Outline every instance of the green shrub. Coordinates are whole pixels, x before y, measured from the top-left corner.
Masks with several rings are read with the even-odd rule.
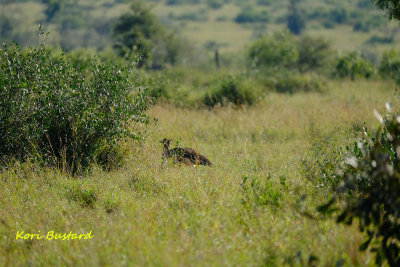
[[[373,35],[365,42],[368,44],[390,44],[394,43],[395,40],[393,35],[391,36],[385,36]]]
[[[310,76],[301,75],[292,73],[287,71],[279,71],[279,72],[268,74],[266,79],[264,77],[264,83],[267,88],[270,88],[280,93],[288,93],[309,92],[322,92],[325,85],[320,79]]]
[[[203,101],[205,105],[211,108],[217,105],[225,106],[230,104],[237,105],[242,105],[246,104],[251,105],[256,101],[256,95],[253,88],[249,84],[245,84],[240,78],[232,75],[223,80],[205,96]]]
[[[339,24],[345,23],[348,19],[348,17],[347,10],[343,8],[335,8],[337,9],[333,9],[329,14],[329,17],[331,20],[332,21]]]
[[[67,196],[69,200],[74,201],[81,205],[83,207],[93,207],[95,203],[97,200],[97,196],[94,190],[90,188],[86,188],[80,183],[73,183],[73,184],[66,187],[66,196]]]
[[[222,0],[207,0],[206,2],[208,6],[209,6],[214,9],[219,9],[223,7],[224,3],[224,1]]]
[[[334,198],[328,203],[320,207],[320,211],[327,213],[344,206],[336,220],[341,223],[351,224],[356,219],[360,231],[366,234],[366,241],[360,246],[360,250],[365,250],[372,246],[371,251],[376,252],[376,264],[380,267],[385,259],[392,266],[400,266],[400,217],[398,216],[400,204],[399,194],[400,190],[400,115],[381,117],[376,111],[375,114],[382,125],[373,136],[365,127],[362,131],[363,138],[358,141],[346,159],[347,165],[343,167],[339,166],[338,174],[342,182],[337,189],[336,197],[339,201]]]
[[[38,157],[46,162],[58,164],[65,163],[71,171],[84,170],[99,156],[104,155],[104,149],[111,151],[118,148],[118,141],[126,137],[138,139],[141,135],[130,128],[130,122],[148,123],[148,118],[144,113],[148,107],[148,101],[145,93],[137,89],[131,92],[132,88],[128,80],[130,74],[127,70],[108,65],[102,65],[92,61],[88,63],[86,69],[77,70],[72,66],[71,59],[66,55],[61,55],[59,62],[54,62],[44,47],[32,48],[24,54],[17,46],[8,47],[4,45],[0,51],[0,144],[0,159],[13,158],[19,160]]]
[[[369,78],[374,74],[374,67],[369,60],[364,57],[361,53],[355,51],[347,54],[338,58],[334,75],[341,78],[349,77],[354,80],[356,77]]]
[[[264,67],[270,68],[287,67],[294,66],[298,58],[298,51],[297,44],[292,35],[288,32],[284,32],[282,33],[277,33],[272,36],[268,36],[262,37],[253,43],[250,48],[248,53],[248,57],[250,61],[251,66],[255,68]]]
[[[323,67],[326,65],[331,54],[329,42],[322,38],[316,38],[308,36],[303,36],[299,41],[298,52],[299,50],[298,64],[300,71],[315,70]]]
[[[267,11],[259,11],[253,7],[247,6],[246,7],[242,9],[240,13],[236,16],[235,21],[237,23],[249,23],[264,22],[264,23],[269,21],[269,15]]]
[[[400,83],[400,52],[399,52],[395,50],[391,50],[386,52],[385,52],[382,57],[379,67],[379,73],[383,78],[387,78],[394,79],[399,85]]]

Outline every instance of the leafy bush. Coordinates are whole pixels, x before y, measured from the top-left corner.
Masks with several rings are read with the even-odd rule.
[[[159,69],[168,64],[175,64],[178,60],[179,55],[188,47],[183,40],[176,35],[174,31],[167,30],[158,20],[156,16],[152,13],[150,7],[140,0],[136,0],[132,6],[130,11],[119,18],[116,23],[113,29],[114,49],[120,56],[129,58],[133,55],[141,54],[138,63],[138,67],[148,66],[155,69]],[[192,14],[189,14],[185,19],[191,18]]]
[[[372,64],[360,53],[354,51],[340,57],[339,58],[336,65],[336,69],[334,75],[341,78],[348,77],[352,79],[357,78],[355,77],[370,78],[374,73],[374,68]]]
[[[85,169],[92,162],[99,158],[107,158],[104,153],[118,149],[118,141],[125,137],[139,138],[140,134],[130,129],[130,122],[147,123],[149,118],[144,113],[148,106],[147,96],[143,92],[136,90],[131,94],[132,87],[128,80],[130,74],[127,70],[107,65],[102,65],[92,61],[88,63],[86,69],[77,70],[72,66],[71,59],[63,54],[58,62],[54,62],[45,47],[32,48],[24,54],[17,46],[8,47],[4,45],[0,50],[0,144],[0,159],[13,158],[21,161],[31,157],[38,157],[45,161],[60,164],[64,161],[72,172]]]
[[[167,0],[166,4],[169,5],[173,5],[190,4],[198,4],[202,1],[200,0]]]
[[[342,8],[337,8],[332,10],[331,10],[329,14],[329,19],[333,22],[340,24],[347,22],[348,16],[346,9]]]
[[[272,36],[268,36],[262,37],[253,43],[250,48],[248,54],[252,67],[263,67],[272,68],[287,67],[294,66],[298,58],[298,51],[297,44],[292,35],[288,32],[281,33],[277,33]]]
[[[370,24],[366,23],[367,22],[358,21],[354,24],[353,29],[353,31],[357,32],[358,31],[365,32],[369,32],[371,28]]]
[[[395,40],[393,35],[391,36],[383,36],[373,35],[365,42],[368,44],[390,44],[394,43]]]
[[[271,88],[275,90],[280,93],[288,93],[309,92],[319,92],[323,91],[324,83],[320,80],[314,77],[296,74],[292,74],[291,72],[285,71],[281,71],[274,73],[270,74],[267,78],[264,79],[264,83],[266,87]]]
[[[178,15],[173,14],[175,13],[169,13],[168,17],[171,19],[182,20],[192,21],[199,22],[204,22],[209,20],[209,19],[206,13],[200,12],[188,12]]]
[[[170,99],[171,95],[174,91],[174,87],[177,86],[169,76],[162,72],[157,72],[149,76],[145,83],[148,90],[149,95],[155,99],[160,98]]]
[[[206,2],[208,6],[209,6],[214,9],[219,9],[223,7],[224,3],[224,1],[222,0],[207,0]]]
[[[340,169],[339,176],[343,182],[337,189],[337,197],[339,201],[339,208],[343,204],[344,208],[336,220],[341,223],[351,224],[357,218],[359,230],[367,234],[367,240],[360,246],[360,250],[366,250],[371,245],[372,249],[376,254],[376,263],[380,266],[386,258],[390,266],[400,266],[400,219],[398,215],[400,204],[399,194],[400,190],[400,115],[387,116],[383,118],[375,111],[376,116],[382,124],[374,136],[363,128],[363,138],[358,141],[358,145],[354,147],[352,152],[346,160],[348,164]],[[326,212],[334,210],[333,204],[337,202],[333,198],[329,203],[320,207],[321,211]]]
[[[379,67],[379,74],[384,78],[389,78],[394,79],[399,85],[400,83],[400,52],[399,52],[395,50],[391,50],[386,52],[385,52],[382,57]]]
[[[203,100],[205,105],[211,108],[217,105],[221,105],[224,106],[229,104],[240,105],[246,104],[250,105],[254,103],[256,99],[255,93],[250,86],[246,85],[235,76],[229,76],[220,82],[211,92],[207,93]]]
[[[308,36],[304,36],[299,40],[299,44],[298,48],[299,54],[298,61],[299,69],[303,71],[308,70],[314,70],[322,67],[326,64],[328,59],[331,54],[329,42],[322,38],[316,38]]]

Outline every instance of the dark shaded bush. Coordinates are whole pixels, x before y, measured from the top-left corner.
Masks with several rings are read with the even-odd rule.
[[[389,44],[394,43],[395,39],[394,40],[394,36],[383,36],[373,35],[365,42],[368,44]]]
[[[200,0],[167,0],[166,4],[169,5],[173,5],[190,4],[198,4],[202,1]]]
[[[328,16],[329,16],[330,21],[334,22],[338,24],[342,24],[346,22],[347,22],[348,18],[348,14],[346,9],[342,8],[337,8],[330,11]]]
[[[152,12],[151,7],[140,0],[136,0],[129,11],[118,18],[113,28],[114,49],[121,57],[130,58],[139,54],[138,63],[139,67],[147,66],[153,69],[158,69],[162,68],[166,65],[173,65],[177,63],[179,56],[186,51],[189,47],[185,41],[180,38],[176,32],[168,29],[158,21],[157,17]],[[194,14],[188,14],[188,19]]]
[[[48,163],[59,164],[66,164],[71,171],[75,172],[86,168],[99,157],[105,159],[104,153],[118,148],[118,141],[126,137],[138,139],[141,135],[130,128],[130,122],[147,123],[149,118],[144,113],[148,107],[147,95],[129,84],[129,72],[125,69],[121,69],[114,66],[98,64],[94,61],[88,62],[86,69],[77,70],[73,66],[69,57],[65,54],[56,62],[50,57],[49,53],[44,47],[32,48],[24,53],[16,46],[9,47],[3,46],[0,51],[0,159],[12,158],[23,161],[28,158],[38,158]]]
[[[289,9],[289,13],[287,17],[287,26],[290,31],[294,34],[300,34],[305,27],[305,20],[302,14],[305,13],[300,10],[299,11],[298,5],[300,1],[298,0],[290,0]]]
[[[336,209],[342,210],[336,221],[350,225],[356,218],[359,230],[366,234],[366,241],[360,246],[360,250],[365,250],[369,248],[376,254],[376,265],[381,266],[385,260],[391,266],[400,266],[400,217],[398,216],[400,204],[399,194],[400,190],[400,119],[399,115],[382,117],[375,111],[376,116],[382,125],[375,134],[371,134],[366,128],[362,128],[362,137],[353,148],[346,161],[348,165],[339,168],[338,174],[342,182],[337,189],[336,197],[326,204],[320,207],[320,211],[329,213]]]
[[[253,88],[251,88],[247,85],[240,81],[240,78],[236,76],[229,76],[220,82],[216,87],[212,88],[210,92],[207,93],[203,100],[205,105],[211,108],[217,105],[225,106],[230,104],[237,105],[242,105],[246,104],[251,105],[256,101],[256,96]]]
[[[168,16],[170,19],[183,20],[199,22],[204,22],[209,20],[209,19],[206,13],[200,12],[188,12],[178,15],[176,15],[172,13],[171,12]]]
[[[366,78],[370,78],[374,73],[374,67],[370,61],[368,60],[359,52],[354,51],[347,54],[338,58],[335,71],[334,76],[342,78],[349,77],[354,80],[357,77]]]
[[[252,7],[246,7],[241,10],[241,12],[235,17],[235,22],[240,23],[249,23],[264,22],[268,22],[269,20],[269,16],[268,12],[264,10],[262,11],[257,10]]]
[[[357,32],[358,31],[365,32],[369,32],[371,29],[370,24],[360,21],[358,21],[354,24],[353,29],[353,31]]]
[[[322,38],[306,36],[303,36],[299,41],[298,49],[299,53],[298,61],[299,69],[300,71],[315,70],[323,67],[326,65],[329,58],[332,54],[329,42]]]
[[[390,19],[394,18],[395,19],[400,20],[400,11],[399,4],[398,0],[372,0],[373,3],[383,10],[385,10],[389,16]]]
[[[209,6],[214,9],[219,9],[223,7],[224,3],[224,1],[222,0],[207,0],[206,2],[208,6]]]
[[[264,78],[264,85],[268,88],[270,88],[280,93],[288,93],[311,92],[322,92],[325,85],[322,81],[314,77],[296,74],[291,73],[291,72],[283,70],[275,73],[268,74],[266,78]]]
[[[379,73],[383,78],[387,78],[394,79],[399,85],[400,83],[400,52],[399,52],[395,50],[391,50],[386,52],[385,52],[382,57],[379,67]]]
[[[276,2],[276,0],[257,0],[257,5],[261,5],[268,6],[272,4],[274,2]]]

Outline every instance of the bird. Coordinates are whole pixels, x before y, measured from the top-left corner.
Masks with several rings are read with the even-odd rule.
[[[212,166],[213,164],[203,155],[191,148],[178,147],[170,149],[169,146],[170,148],[171,139],[164,138],[164,139],[160,141],[164,146],[164,150],[162,154],[162,159],[172,158],[174,163],[183,163],[187,165],[199,165]]]

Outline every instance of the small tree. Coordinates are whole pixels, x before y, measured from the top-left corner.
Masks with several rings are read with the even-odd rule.
[[[130,12],[123,15],[119,18],[113,29],[114,48],[120,56],[130,56],[133,54],[140,54],[138,65],[141,67],[145,65],[151,65],[158,68],[164,63],[175,64],[178,58],[179,52],[183,50],[181,41],[174,32],[167,31],[154,15],[153,15],[149,6],[140,1],[135,1],[131,8]]]
[[[152,42],[156,37],[162,33],[162,29],[160,24],[152,13],[150,8],[146,6],[141,2],[136,2],[132,6],[130,12],[123,15],[119,18],[113,30],[113,35],[115,40],[114,47],[117,52],[122,56],[125,56],[130,54],[139,52],[141,55],[141,59],[139,62],[139,66],[143,66],[145,61],[149,58],[152,47]]]
[[[298,9],[298,3],[302,0],[290,0],[289,10],[289,14],[287,18],[287,25],[290,31],[294,34],[300,34],[302,30],[303,30],[305,26],[305,22]]]

